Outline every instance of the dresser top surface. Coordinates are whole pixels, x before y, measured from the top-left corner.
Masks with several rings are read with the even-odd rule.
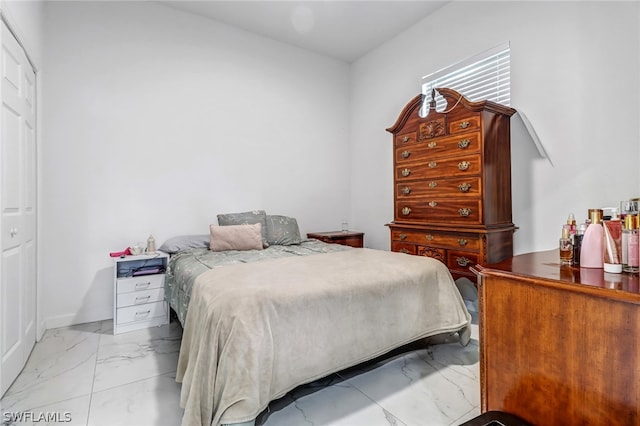
[[[558,249],[517,255],[498,263],[485,266],[478,266],[478,271],[500,271],[519,276],[541,279],[553,280],[562,284],[571,284],[616,291],[636,295],[640,294],[640,278],[638,274],[623,273],[619,274],[606,273],[600,268],[585,268],[569,266],[560,264]]]
[[[363,232],[353,231],[331,231],[327,232],[317,232],[307,233],[308,238],[314,238],[318,237],[333,238],[356,237],[363,236],[364,234]]]

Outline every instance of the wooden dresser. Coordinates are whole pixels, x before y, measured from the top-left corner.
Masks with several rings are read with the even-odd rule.
[[[490,266],[478,266],[481,400],[482,412],[494,410],[512,413],[533,424],[542,425],[621,425],[636,426],[640,424],[640,287],[638,274],[609,274],[600,269],[560,266],[558,249],[520,255]]]
[[[516,113],[514,109],[489,101],[471,102],[452,89],[435,89],[448,101],[444,112],[435,112],[435,101],[431,102],[431,109],[425,117],[418,115],[424,99],[422,95],[415,96],[402,110],[395,124],[386,130],[393,134],[394,164],[394,221],[388,224],[391,232],[391,250],[436,258],[447,264],[454,278],[466,277],[475,282],[475,275],[468,269],[480,262],[490,264],[511,257],[513,253],[513,232],[515,227],[512,222],[511,195],[510,116]]]

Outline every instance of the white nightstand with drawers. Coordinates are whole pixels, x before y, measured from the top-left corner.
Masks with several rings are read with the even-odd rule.
[[[168,304],[164,299],[164,285],[165,273],[169,256],[161,251],[156,253],[114,258],[114,298],[113,329],[115,334],[161,325],[169,323],[169,309]]]

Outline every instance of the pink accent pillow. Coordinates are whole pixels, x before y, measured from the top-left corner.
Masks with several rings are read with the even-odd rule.
[[[255,224],[229,225],[224,226],[210,225],[210,250],[214,251],[237,250],[250,250],[252,249],[259,250],[263,249],[261,226],[260,222]]]

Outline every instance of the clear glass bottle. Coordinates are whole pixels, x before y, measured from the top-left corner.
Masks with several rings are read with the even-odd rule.
[[[155,243],[155,239],[152,234],[151,234],[147,240],[147,245],[146,252],[147,254],[151,254],[155,253],[156,249]]]
[[[570,229],[567,227],[563,227],[562,231],[562,235],[559,241],[559,249],[560,261],[561,265],[572,265],[573,259],[573,248],[572,241],[570,237]]]

